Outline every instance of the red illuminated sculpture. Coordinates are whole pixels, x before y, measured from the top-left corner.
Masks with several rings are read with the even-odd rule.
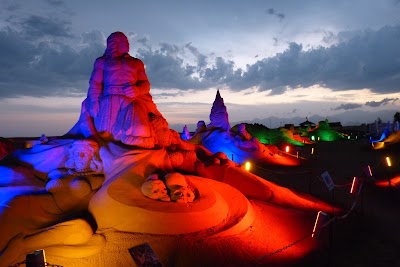
[[[147,148],[152,148],[155,144],[164,145],[169,145],[168,135],[164,133],[168,130],[168,125],[152,100],[150,93],[150,84],[147,77],[142,60],[129,56],[129,43],[127,38],[122,32],[114,32],[107,39],[107,47],[103,56],[96,59],[89,83],[88,95],[82,106],[82,111],[80,120],[68,134],[72,135],[80,133],[87,137],[96,136],[108,141],[120,141],[125,144],[135,146]]]

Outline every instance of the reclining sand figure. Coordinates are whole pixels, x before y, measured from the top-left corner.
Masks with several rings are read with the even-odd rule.
[[[0,266],[7,266],[17,261],[23,256],[39,248],[46,248],[46,252],[53,253],[65,252],[65,246],[79,246],[77,250],[66,255],[72,257],[86,256],[98,252],[106,240],[100,235],[93,236],[97,227],[95,222],[87,211],[89,201],[93,195],[100,187],[104,179],[102,172],[102,164],[98,155],[99,148],[96,142],[89,140],[78,140],[73,142],[69,150],[69,156],[64,168],[57,168],[47,173],[45,188],[33,192],[26,191],[11,198],[0,207]],[[41,157],[39,152],[35,157]],[[33,178],[27,176],[27,180]]]

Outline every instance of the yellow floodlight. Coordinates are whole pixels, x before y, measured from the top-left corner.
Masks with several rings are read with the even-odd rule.
[[[248,161],[245,162],[245,166],[244,166],[246,171],[250,171],[251,167],[251,163]]]
[[[390,157],[386,157],[386,162],[388,167],[391,167],[392,165]]]

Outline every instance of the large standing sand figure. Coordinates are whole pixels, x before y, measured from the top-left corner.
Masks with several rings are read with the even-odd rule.
[[[152,100],[150,93],[150,84],[147,77],[142,60],[129,56],[129,43],[127,37],[121,32],[114,32],[107,39],[107,47],[103,55],[96,59],[89,83],[89,87],[87,97],[82,106],[82,112],[80,120],[68,134],[82,134],[86,137],[97,136],[105,140],[113,140],[120,141],[124,144],[146,148],[152,148],[156,144],[162,144],[164,135],[160,134],[156,139],[157,131],[168,129],[168,125]]]

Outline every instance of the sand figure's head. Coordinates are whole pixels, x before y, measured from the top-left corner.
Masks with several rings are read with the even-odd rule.
[[[129,43],[128,39],[123,32],[113,32],[107,39],[107,47],[104,53],[104,56],[113,58],[114,57],[119,57],[129,52]]]
[[[92,140],[78,140],[73,142],[69,150],[69,158],[65,164],[65,167],[71,170],[72,172],[77,173],[92,171],[93,172],[102,172],[103,166],[99,156],[99,147],[98,143]]]

